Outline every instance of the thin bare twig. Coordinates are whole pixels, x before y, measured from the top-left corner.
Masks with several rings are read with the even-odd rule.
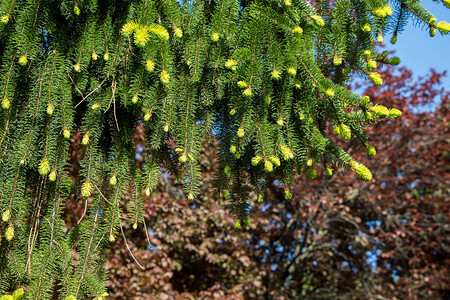
[[[146,237],[148,244],[149,245],[152,252],[155,252],[152,246],[149,238],[149,234],[147,228],[145,220],[144,221],[144,228],[146,233]]]
[[[79,93],[83,98],[84,99],[80,102],[82,102],[85,98],[82,93],[78,87],[75,83],[69,73],[68,76],[71,81]],[[74,107],[76,108],[79,104],[81,103],[77,104],[78,105]]]
[[[122,235],[124,239],[125,244],[131,256],[139,267],[143,270],[145,269],[137,260],[131,251],[131,250],[127,242],[125,235],[123,231],[122,225],[120,222],[120,227]]]
[[[114,117],[118,131],[120,131],[116,114],[115,97],[115,92],[117,84],[117,82],[113,79],[111,87],[112,91],[112,95],[111,99],[107,108],[104,112],[105,113],[110,109],[111,105],[111,103],[113,103]]]
[[[112,205],[112,203],[108,201],[106,197],[105,197],[97,186],[93,183],[93,185],[99,193],[102,198],[109,204]]]
[[[80,223],[86,214],[88,202],[88,198],[86,198],[85,205],[85,207],[82,215],[80,219],[78,220],[77,225],[80,224]]]
[[[105,77],[101,83],[95,88],[85,96],[83,96],[82,101],[81,99],[77,105],[75,105],[75,109],[76,108],[85,100],[97,90],[101,87],[106,80],[107,78]]]

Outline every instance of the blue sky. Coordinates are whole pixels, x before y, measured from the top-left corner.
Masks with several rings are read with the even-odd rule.
[[[389,41],[392,35],[386,35],[385,40],[387,49],[396,51],[395,55],[400,57],[401,61],[400,66],[405,66],[413,71],[414,77],[426,75],[429,71],[431,67],[440,72],[447,71],[447,76],[444,81],[445,86],[450,90],[450,34],[442,35],[437,31],[435,37],[430,38],[428,28],[424,28],[410,21],[403,32],[398,35],[397,43],[393,46]],[[439,21],[446,21],[450,24],[450,9],[446,8],[440,1],[436,3],[431,0],[423,0],[422,3]]]

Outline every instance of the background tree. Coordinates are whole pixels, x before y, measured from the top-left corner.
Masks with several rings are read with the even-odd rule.
[[[247,298],[288,299],[302,298],[311,299],[418,299],[422,298],[447,299],[450,291],[449,270],[449,182],[448,124],[450,92],[443,89],[440,79],[445,75],[433,72],[421,79],[414,79],[413,74],[405,68],[388,68],[379,73],[386,79],[384,87],[370,86],[363,91],[378,103],[386,105],[393,103],[404,112],[402,118],[374,126],[368,134],[377,156],[361,155],[353,144],[347,149],[372,170],[374,178],[370,183],[358,181],[349,172],[337,171],[331,178],[321,173],[316,180],[305,180],[303,175],[295,180],[292,199],[286,200],[283,189],[274,178],[267,178],[271,183],[260,204],[255,197],[251,198],[251,227],[246,230],[233,230],[230,216],[224,209],[227,203],[213,188],[214,174],[217,167],[216,142],[205,143],[200,159],[203,179],[198,201],[185,201],[181,188],[171,176],[163,180],[155,193],[146,203],[146,218],[150,221],[149,230],[154,252],[146,248],[145,233],[128,227],[126,236],[135,256],[147,269],[143,271],[138,270],[121,238],[116,242],[107,267],[110,271],[109,290],[113,298],[171,299],[175,298],[202,299],[220,298],[235,299]],[[386,132],[396,132],[393,137]]]
[[[252,194],[259,198],[271,182],[266,180],[268,174],[280,184],[287,198],[291,198],[294,175],[304,169],[311,179],[323,170],[330,174],[334,168],[344,166],[368,182],[372,177],[370,170],[351,156],[339,142],[330,137],[330,127],[345,140],[351,140],[373,153],[364,130],[383,119],[400,117],[401,113],[397,108],[387,108],[350,92],[347,86],[354,75],[359,74],[379,85],[384,81],[373,69],[382,64],[397,64],[399,60],[375,51],[374,40],[381,42],[385,34],[392,33],[394,39],[409,18],[428,28],[431,35],[450,32],[450,24],[437,20],[421,5],[414,1],[396,1],[393,9],[384,1],[338,1],[334,3],[268,0],[252,1],[223,0],[211,1],[126,1],[3,0],[0,4],[0,87],[2,107],[0,114],[0,200],[3,242],[0,248],[0,292],[9,292],[23,286],[29,299],[45,299],[54,294],[63,299],[104,298],[106,290],[104,286],[106,251],[122,231],[125,208],[132,228],[145,227],[142,200],[152,194],[163,171],[167,170],[181,180],[187,200],[195,200],[202,179],[201,166],[197,160],[204,139],[212,135],[219,143],[220,162],[217,184],[224,197],[232,202],[230,209],[237,229],[251,225],[248,216]],[[76,224],[64,224],[61,207],[69,199],[78,202]],[[137,128],[143,131],[143,163],[136,157],[134,136]],[[79,149],[77,165],[68,166],[67,155],[71,142],[73,149]],[[121,204],[129,199],[127,208]]]

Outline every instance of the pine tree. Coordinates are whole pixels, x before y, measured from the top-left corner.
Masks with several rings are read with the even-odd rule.
[[[343,138],[370,150],[364,129],[381,119],[401,116],[399,110],[378,105],[349,91],[348,84],[356,76],[367,76],[377,85],[382,85],[382,77],[372,70],[381,64],[398,64],[400,59],[375,51],[374,42],[382,42],[385,34],[391,34],[393,43],[409,18],[428,28],[431,36],[450,33],[450,24],[437,21],[420,3],[413,0],[395,0],[391,8],[384,0],[351,1],[347,0],[310,2],[295,0],[221,0],[209,1],[179,0],[116,1],[80,0],[2,0],[0,4],[0,168],[0,210],[2,214],[0,257],[0,293],[8,293],[22,286],[28,299],[47,299],[56,293],[60,299],[101,299],[106,296],[104,263],[109,245],[122,230],[123,197],[132,197],[128,219],[135,228],[145,226],[142,202],[151,195],[164,169],[176,173],[183,182],[187,199],[194,200],[201,180],[200,165],[196,162],[204,138],[211,135],[220,142],[221,171],[217,175],[217,187],[231,202],[237,228],[250,224],[248,195],[265,189],[265,176],[276,177],[285,188],[287,198],[294,175],[305,169],[310,179],[339,166],[353,170],[364,180],[371,180],[371,172],[328,138],[328,127]],[[85,206],[79,225],[68,231],[62,218],[64,202],[74,193]],[[81,171],[72,177],[68,170],[68,150],[77,141],[74,134],[81,135]],[[144,125],[146,139],[145,164],[135,163],[134,128]]]

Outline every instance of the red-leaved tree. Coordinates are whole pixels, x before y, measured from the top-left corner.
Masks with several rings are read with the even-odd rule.
[[[217,145],[212,138],[206,142],[200,160],[203,170],[202,192],[195,202],[186,201],[180,186],[172,176],[165,177],[158,189],[146,202],[147,228],[132,229],[132,223],[123,223],[127,240],[118,237],[108,263],[110,296],[117,299],[300,299],[450,299],[450,199],[449,195],[450,169],[449,141],[450,93],[443,89],[440,81],[444,75],[431,71],[431,75],[415,80],[410,71],[404,68],[389,67],[381,72],[386,83],[381,87],[369,86],[364,93],[376,103],[399,108],[403,111],[402,117],[375,125],[369,131],[369,139],[378,152],[374,159],[354,145],[347,146],[354,157],[369,167],[373,174],[373,181],[363,183],[353,172],[336,170],[330,178],[320,169],[316,180],[307,180],[303,173],[298,177],[290,199],[286,201],[284,188],[272,180],[260,204],[252,194],[251,227],[240,230],[234,229],[232,217],[227,210],[227,202],[214,187],[214,173],[218,169]],[[129,253],[128,246],[144,269],[139,267]],[[146,236],[148,231],[153,250],[148,247]],[[137,132],[136,143],[141,142]]]

